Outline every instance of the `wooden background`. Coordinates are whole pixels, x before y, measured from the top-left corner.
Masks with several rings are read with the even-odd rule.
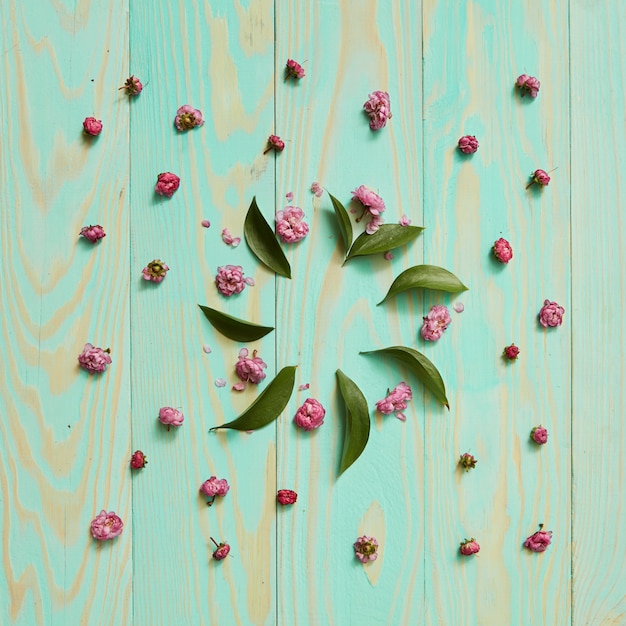
[[[626,526],[624,522],[626,431],[624,425],[623,202],[626,4],[607,0],[330,0],[325,2],[280,0],[4,0],[1,4],[0,156],[2,368],[0,439],[1,559],[0,623],[15,625],[419,625],[626,625]],[[296,384],[311,383],[309,392],[296,392],[277,423],[253,434],[208,433],[209,428],[239,415],[259,391],[230,392],[239,346],[216,333],[198,312],[198,302],[277,328],[253,345],[268,364],[268,380],[284,365],[299,365]],[[342,263],[342,247],[327,194],[316,200],[308,189],[316,180],[347,204],[352,189],[366,183],[386,199],[388,223],[406,214],[426,231],[389,262],[380,256]],[[286,247],[294,279],[277,278],[256,262],[244,245],[231,249],[219,239],[224,226],[241,237],[244,215],[254,194],[269,222],[289,191],[306,213],[312,231],[302,243]],[[364,455],[337,481],[343,415],[333,374],[338,367],[359,384],[372,408],[372,435]],[[456,299],[440,293],[406,294],[376,308],[395,274],[422,261],[453,270],[472,289]],[[403,368],[357,353],[395,344],[417,347],[437,364],[446,382],[452,409],[448,414]],[[440,342],[428,346],[417,337],[422,317],[434,303],[465,304]],[[404,378],[416,391],[405,423],[373,413],[374,402]],[[213,280],[218,265],[241,264],[257,284],[227,301],[217,294]],[[390,91],[393,118],[382,132],[370,133],[361,105],[376,88]],[[328,407],[326,424],[314,433],[297,432],[290,418],[309,394]],[[126,522],[123,535],[102,545],[90,539],[89,522],[101,508],[118,512]],[[103,376],[91,377],[77,367],[76,357],[86,341],[112,349],[113,364]],[[205,127],[180,135],[171,124],[177,108],[187,102],[204,111]],[[198,495],[199,485],[212,474],[229,479],[232,491],[210,510]],[[352,542],[365,532],[381,542],[380,558],[365,569],[354,557]],[[545,297],[566,308],[564,326],[546,333],[536,319]],[[541,521],[554,532],[553,544],[545,554],[529,554],[521,545]],[[181,188],[170,201],[153,194],[157,173],[169,170],[181,175]],[[520,72],[538,76],[543,86],[535,102],[514,93],[513,82]],[[181,407],[187,419],[180,429],[167,432],[155,418],[163,405]],[[516,256],[507,267],[494,263],[489,248],[500,235],[510,239]],[[140,269],[157,257],[172,268],[158,287],[142,280]],[[531,170],[557,168],[548,189],[523,190]],[[95,247],[76,237],[82,225],[102,223],[108,236]],[[146,87],[133,102],[116,90],[134,72]],[[91,114],[104,121],[103,133],[95,142],[82,135],[82,120]],[[284,83],[283,66],[289,57],[305,63],[305,79]],[[468,159],[454,149],[463,134],[476,134],[481,149]],[[460,559],[457,544],[471,535],[482,545],[479,558]],[[549,443],[539,450],[529,442],[529,430],[541,422],[551,431]],[[267,136],[274,131],[288,142],[282,155],[262,155]],[[232,558],[212,562],[210,536],[230,542]],[[479,458],[477,470],[463,475],[455,465],[459,454],[469,450]],[[131,475],[127,461],[137,447],[150,459],[146,470]],[[277,488],[296,489],[297,505],[276,510]],[[499,355],[512,340],[522,349],[519,362],[508,366]]]

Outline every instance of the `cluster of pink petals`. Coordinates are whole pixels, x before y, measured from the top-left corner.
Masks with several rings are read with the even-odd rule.
[[[294,504],[297,500],[297,493],[294,491],[286,489],[282,489],[277,492],[277,501],[282,505],[290,505]]]
[[[136,96],[140,94],[143,89],[143,85],[139,79],[132,74],[125,82],[123,86],[118,89],[120,90],[124,90],[125,94],[131,96]]]
[[[539,322],[544,327],[553,327],[560,326],[563,320],[563,316],[565,312],[564,308],[553,301],[546,299],[543,306],[540,310],[539,315]]]
[[[546,428],[540,425],[531,430],[531,438],[535,443],[539,445],[543,445],[547,443],[548,439],[548,432]]]
[[[248,382],[254,384],[259,384],[262,380],[266,378],[266,374],[264,370],[267,368],[267,364],[257,355],[257,351],[253,350],[252,357],[247,356],[250,354],[247,348],[242,348],[239,353],[238,361],[235,365],[235,371],[240,380],[244,383]]]
[[[480,551],[480,546],[473,537],[470,539],[466,539],[460,543],[460,553],[464,556],[470,556],[476,554]]]
[[[383,221],[381,213],[385,211],[385,204],[382,198],[373,191],[364,185],[361,185],[351,193],[354,200],[358,202],[363,206],[363,213],[357,220],[357,222],[361,220],[363,216],[366,212],[370,214],[372,218],[366,227],[366,232],[371,235],[378,230]]]
[[[392,115],[390,108],[390,101],[389,94],[384,91],[375,91],[368,96],[368,100],[364,103],[363,108],[370,118],[369,126],[371,130],[379,130],[385,127],[388,119],[391,119]]]
[[[429,341],[436,341],[440,339],[444,332],[448,327],[452,320],[448,308],[444,305],[434,305],[431,309],[427,316],[423,318],[423,324],[420,332],[424,340]]]
[[[510,244],[505,238],[500,238],[494,242],[493,249],[493,253],[497,260],[504,264],[508,264],[508,263],[513,257],[513,253],[512,248]]]
[[[91,533],[94,539],[101,541],[111,540],[118,536],[122,533],[124,524],[120,517],[112,511],[109,512],[102,510],[91,522]]]
[[[237,247],[241,241],[241,237],[233,237],[230,232],[228,228],[224,228],[222,231],[221,236],[224,243],[233,247]]]
[[[313,182],[311,186],[311,191],[315,196],[319,198],[323,195],[324,191],[321,187],[318,182]]]
[[[155,186],[155,192],[170,199],[180,186],[180,179],[177,175],[170,172],[158,173],[157,182]]]
[[[286,78],[291,78],[300,79],[304,77],[305,73],[303,67],[299,63],[292,59],[288,59],[285,67],[286,73]]]
[[[102,226],[98,225],[89,225],[81,228],[79,235],[83,237],[92,243],[97,243],[98,241],[106,236],[106,234]]]
[[[532,98],[536,98],[538,94],[540,87],[540,81],[536,78],[525,74],[521,74],[516,81],[516,86],[521,89],[521,93],[522,97],[528,93]]]
[[[505,357],[509,360],[515,360],[518,358],[520,351],[518,347],[513,344],[505,347],[503,353],[504,357]]]
[[[280,238],[283,243],[294,243],[302,240],[309,233],[309,227],[307,223],[303,221],[304,217],[304,213],[301,208],[294,206],[287,206],[285,209],[277,212],[275,217],[276,223],[276,230]]]
[[[213,559],[218,561],[222,560],[227,557],[230,551],[230,546],[228,543],[222,542],[218,544],[211,536],[211,541],[216,545],[216,549],[212,555]]]
[[[203,125],[204,122],[201,111],[200,111],[189,105],[182,105],[177,111],[175,118],[174,123],[178,131],[184,132]]]
[[[83,122],[83,128],[85,132],[89,135],[94,136],[98,136],[101,132],[103,127],[102,122],[93,117],[87,117]]]
[[[86,343],[82,352],[78,356],[78,363],[82,368],[91,374],[100,373],[104,372],[106,369],[112,362],[109,349],[104,349],[96,347],[89,343]]]
[[[147,459],[145,455],[142,451],[138,450],[133,453],[130,462],[130,467],[133,469],[140,469],[144,468],[147,464]]]
[[[312,398],[307,398],[301,407],[297,410],[294,421],[297,426],[307,431],[310,431],[320,427],[324,423],[325,410],[321,403],[317,400]]]
[[[404,382],[401,382],[383,399],[376,402],[376,407],[379,412],[386,415],[394,413],[396,417],[402,421],[406,421],[406,416],[401,412],[407,408],[407,402],[412,400],[412,391],[409,385]]]
[[[170,268],[160,260],[157,259],[150,262],[142,271],[142,275],[145,280],[161,284]]]
[[[365,536],[365,535],[358,538],[354,544],[355,556],[364,564],[377,559],[378,553],[377,555],[378,543],[374,537]]]
[[[285,144],[283,140],[279,136],[275,135],[269,135],[267,142],[267,147],[263,154],[265,154],[271,150],[273,150],[276,152],[281,152],[285,149]]]
[[[181,426],[184,420],[184,414],[179,410],[175,408],[171,407],[161,407],[159,411],[158,418],[161,423],[168,426],[168,431],[172,425],[177,427]]]
[[[203,483],[198,491],[204,495],[213,499],[209,503],[209,507],[217,496],[222,497],[226,495],[230,488],[226,479],[219,479],[214,476],[212,476]]]
[[[218,267],[215,281],[218,291],[223,295],[227,297],[241,293],[244,289],[246,285],[254,285],[253,279],[249,278],[244,278],[242,266],[227,265]]]
[[[474,136],[469,135],[461,137],[458,141],[458,147],[461,152],[465,154],[471,154],[477,151],[479,146],[477,138]]]
[[[524,547],[534,552],[544,552],[551,543],[553,531],[544,531],[541,523],[540,525],[540,530],[527,538],[524,543]]]

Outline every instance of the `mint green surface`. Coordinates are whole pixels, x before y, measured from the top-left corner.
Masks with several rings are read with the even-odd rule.
[[[0,4],[1,46],[0,224],[3,375],[0,399],[1,626],[390,625],[626,625],[625,421],[623,240],[624,110],[626,6],[619,2],[525,0],[363,0],[359,1],[215,0],[5,0]],[[328,193],[316,199],[309,188],[316,180],[350,210],[351,191],[363,183],[384,197],[389,225],[405,214],[425,232],[385,260],[381,254],[344,261],[346,251]],[[270,226],[291,191],[311,227],[303,242],[282,246],[293,271],[290,281],[260,265],[243,240],[243,221],[253,196]],[[283,367],[297,364],[294,393],[279,420],[253,434],[208,430],[239,416]],[[334,373],[339,368],[362,389],[371,412],[370,442],[355,464],[338,479],[345,410]],[[400,272],[419,264],[441,265],[471,288],[457,295],[425,290],[410,291],[376,306]],[[445,382],[450,412],[399,363],[362,352],[400,345],[417,349],[435,363]],[[247,345],[229,340],[208,324],[197,304],[276,329]],[[268,363],[266,380],[239,393],[231,390],[239,350],[245,346]],[[406,423],[375,412],[375,403],[403,379],[414,387]],[[418,336],[422,318],[435,303],[449,305],[453,322],[439,343],[426,343]],[[362,106],[370,92],[388,90],[393,116],[385,129],[371,133]],[[121,537],[99,545],[89,535],[90,520],[102,509],[116,511],[126,523]],[[217,267],[240,264],[256,284],[224,299],[214,286]],[[84,343],[111,348],[113,363],[102,376],[89,376],[76,365]],[[319,399],[327,410],[324,426],[311,433],[296,429],[291,418],[307,397]],[[204,111],[205,126],[181,135],[173,125],[176,109],[186,102]],[[546,297],[566,307],[564,324],[546,332],[536,318]],[[211,475],[229,480],[230,492],[209,508],[197,489]],[[352,544],[363,533],[377,537],[379,558],[365,567],[355,559]],[[521,545],[541,522],[555,535],[544,554],[529,553]],[[170,200],[153,193],[158,173],[167,171],[180,175],[181,187]],[[520,98],[512,85],[521,72],[542,80],[538,99]],[[160,406],[178,407],[186,415],[182,427],[168,431],[156,420]],[[148,284],[141,269],[157,257],[172,268],[162,284]],[[511,241],[515,257],[506,267],[494,260],[490,247],[499,236]],[[76,236],[88,224],[102,224],[108,236],[94,247]],[[118,88],[131,73],[141,78],[145,91],[131,102]],[[455,144],[465,134],[477,135],[481,147],[475,155],[460,155]],[[307,76],[298,82],[283,80],[287,58],[302,62]],[[535,168],[550,170],[549,187],[524,189]],[[81,129],[87,115],[103,120],[102,136],[88,139]],[[478,557],[461,558],[458,545],[473,536],[482,547]],[[549,443],[539,449],[528,437],[538,423],[549,428]],[[131,474],[129,459],[136,448],[147,454],[148,468]],[[283,153],[263,153],[268,135],[276,133],[287,143]],[[231,557],[214,562],[211,538],[231,544]],[[456,464],[463,451],[478,457],[477,469],[464,474]],[[276,490],[297,490],[297,504],[277,508]],[[521,350],[518,362],[504,363],[501,350],[513,341]],[[222,228],[243,241],[236,249],[221,242]],[[355,238],[363,231],[352,215]]]

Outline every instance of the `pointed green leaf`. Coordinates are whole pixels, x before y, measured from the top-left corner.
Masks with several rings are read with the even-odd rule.
[[[220,429],[232,429],[241,431],[256,430],[265,426],[276,420],[286,406],[291,396],[294,387],[296,366],[287,366],[280,371],[251,405],[236,419],[225,424],[209,429],[213,431]]]
[[[281,248],[272,229],[260,211],[256,202],[256,198],[254,196],[245,219],[244,226],[244,235],[248,246],[253,253],[263,264],[276,273],[287,278],[291,278],[291,270],[290,265]]]
[[[459,293],[468,289],[454,274],[443,268],[431,265],[419,265],[410,268],[401,273],[393,282],[388,292],[385,297],[379,304],[396,295],[404,291],[420,288],[444,291],[452,293]]]
[[[369,438],[370,426],[370,420],[367,402],[363,394],[356,384],[341,371],[337,369],[336,373],[340,391],[346,405],[346,425],[345,436],[339,472],[339,476],[354,463],[364,450]]]
[[[424,229],[417,226],[403,226],[399,224],[382,224],[377,231],[371,234],[364,232],[355,240],[345,260],[358,256],[370,255],[379,253],[383,253],[406,244],[416,238]]]
[[[449,409],[449,403],[446,395],[444,382],[439,372],[432,362],[424,355],[413,349],[401,346],[394,346],[373,351],[361,352],[361,354],[374,354],[392,357],[399,361],[415,374],[418,378],[433,394],[437,399]]]
[[[351,221],[349,216],[345,208],[334,196],[329,193],[333,206],[339,225],[340,230],[345,246],[345,250],[348,251],[352,243],[353,233]]]
[[[274,330],[274,328],[254,324],[246,321],[226,314],[206,306],[198,305],[205,316],[214,327],[218,331],[230,339],[240,342],[248,342],[258,340]]]

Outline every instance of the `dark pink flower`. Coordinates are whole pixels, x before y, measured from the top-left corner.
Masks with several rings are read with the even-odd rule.
[[[467,472],[471,469],[475,468],[478,461],[474,456],[468,453],[465,453],[460,456],[459,463],[463,469]]]
[[[423,324],[420,332],[424,340],[429,341],[435,341],[439,340],[452,321],[449,311],[445,305],[434,305],[431,309],[427,316],[423,318]]]
[[[528,93],[532,98],[536,98],[538,94],[540,87],[540,82],[537,78],[524,74],[522,74],[517,78],[516,83],[516,87],[520,88],[522,97]]]
[[[212,499],[207,502],[208,507],[212,505],[216,497],[222,497],[226,495],[230,488],[226,479],[218,479],[213,475],[202,484],[199,490],[202,494]]]
[[[277,492],[277,501],[282,505],[290,505],[294,504],[297,500],[297,493],[294,491],[286,489],[282,489]]]
[[[384,91],[375,91],[368,96],[368,100],[364,103],[363,108],[370,118],[369,126],[371,130],[379,130],[385,127],[388,119],[391,119],[392,115],[390,108],[390,101],[389,94]]]
[[[184,132],[203,125],[204,122],[201,111],[198,110],[189,105],[182,105],[177,111],[174,122],[174,123],[178,131]]]
[[[241,266],[227,265],[218,267],[215,281],[218,291],[223,295],[227,297],[241,293],[245,287],[246,283],[243,276],[243,269]]]
[[[142,271],[142,275],[145,280],[153,282],[158,283],[162,282],[170,268],[160,260],[156,259],[149,263]]]
[[[237,247],[241,241],[241,237],[233,237],[228,229],[225,227],[222,231],[221,236],[224,243],[233,247]]]
[[[213,558],[218,561],[223,560],[229,554],[230,550],[230,544],[222,542],[218,544],[211,536],[211,540],[215,545],[217,549],[212,554]]]
[[[267,147],[263,154],[265,154],[271,150],[273,150],[276,152],[281,152],[285,149],[285,144],[283,140],[279,136],[275,135],[269,135],[267,142]]]
[[[551,179],[547,172],[541,169],[536,169],[531,175],[531,181],[527,184],[526,189],[530,187],[535,184],[539,184],[541,186],[547,186]]]
[[[303,221],[304,217],[304,213],[301,208],[294,206],[287,206],[284,210],[278,211],[275,216],[277,233],[283,243],[294,243],[302,240],[309,233],[309,227],[307,223]]]
[[[138,450],[133,453],[130,462],[130,467],[133,469],[140,469],[144,468],[147,464],[147,459],[143,452]]]
[[[158,175],[157,181],[155,188],[156,193],[171,198],[172,196],[180,186],[180,179],[177,175],[170,172],[165,172]]]
[[[513,344],[505,347],[503,353],[504,357],[510,360],[515,360],[518,358],[520,351],[518,347]]]
[[[479,146],[478,141],[475,136],[468,135],[461,137],[458,141],[458,147],[461,152],[465,154],[471,154],[477,151]]]
[[[552,539],[552,531],[543,531],[543,524],[539,524],[539,530],[527,538],[524,543],[524,547],[534,552],[542,552],[546,550],[551,543]]]
[[[544,327],[554,327],[559,326],[562,324],[564,312],[565,312],[564,308],[553,301],[546,299],[543,306],[540,310],[539,315],[539,322]]]
[[[470,539],[466,539],[460,543],[460,553],[465,556],[470,556],[476,554],[480,551],[480,546],[473,537]]]
[[[325,410],[321,403],[315,399],[311,398],[307,398],[301,407],[297,410],[294,421],[297,426],[307,431],[313,430],[320,427],[324,423]]]
[[[83,128],[85,133],[92,136],[98,136],[101,132],[103,127],[102,122],[93,117],[86,117],[83,123]]]
[[[258,384],[267,377],[264,371],[268,366],[261,358],[257,356],[257,351],[253,350],[252,357],[248,356],[249,352],[246,348],[242,348],[239,353],[238,361],[235,365],[235,371],[240,380],[244,382],[249,382],[253,384]]]
[[[182,412],[172,407],[161,407],[159,411],[158,419],[162,423],[167,426],[168,432],[171,426],[175,426],[177,427],[181,426],[184,420],[184,416]]]
[[[113,511],[109,512],[103,510],[91,521],[91,533],[94,539],[101,541],[104,541],[113,539],[121,534],[123,530],[123,523],[120,517],[116,515]]]
[[[311,186],[311,193],[312,191],[317,198],[318,196],[318,198],[322,196],[324,191],[321,187],[318,182],[313,182]]]
[[[535,443],[539,445],[543,445],[547,443],[548,439],[548,432],[546,428],[540,425],[535,427],[531,430],[531,438]]]
[[[355,552],[355,556],[364,564],[377,559],[378,542],[375,537],[363,536],[359,537],[353,545]]]
[[[412,400],[412,391],[409,385],[404,382],[401,382],[383,399],[376,402],[376,407],[379,412],[386,415],[393,413],[395,413],[397,418],[403,421],[407,419],[401,411],[407,408],[407,402]]]
[[[285,69],[286,73],[286,79],[290,78],[299,79],[304,78],[305,74],[303,67],[299,63],[292,59],[288,59],[286,65]]]
[[[500,238],[494,242],[493,249],[494,255],[501,263],[506,264],[512,259],[513,255],[512,247],[508,241],[504,238]]]
[[[98,225],[89,225],[81,228],[79,235],[83,237],[92,243],[97,243],[101,239],[105,237],[106,235],[102,226]]]
[[[78,362],[81,367],[91,374],[100,373],[104,372],[106,369],[112,362],[110,354],[110,349],[104,349],[96,347],[89,343],[86,343],[82,352],[78,356]]]
[[[131,75],[125,82],[123,86],[118,89],[120,90],[124,90],[126,95],[133,96],[137,96],[143,90],[143,86],[140,80],[136,76]]]

